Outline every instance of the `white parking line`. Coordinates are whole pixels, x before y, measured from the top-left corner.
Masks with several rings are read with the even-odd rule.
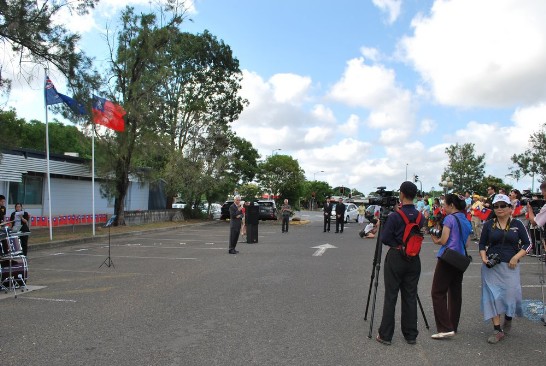
[[[118,258],[139,259],[156,259],[177,260],[198,260],[198,258],[194,258],[174,257],[161,257],[139,256],[111,256],[114,258]],[[63,255],[71,256],[69,255],[78,256],[86,256],[103,257],[106,255],[102,254],[88,254],[70,253],[66,253]]]

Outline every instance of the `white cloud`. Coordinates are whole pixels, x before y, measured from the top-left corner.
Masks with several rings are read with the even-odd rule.
[[[485,1],[463,0],[456,1],[436,0],[429,15],[415,17],[413,21],[413,35],[403,38],[400,43],[400,47],[405,56],[429,84],[436,99],[443,104],[468,107],[474,106],[487,107],[511,107],[518,104],[531,104],[546,98],[546,53],[546,23],[542,18],[546,11],[546,2],[539,0],[491,0]]]
[[[339,128],[340,132],[341,132],[347,136],[356,136],[358,133],[359,127],[361,123],[360,119],[357,115],[353,114],[348,118],[348,119],[345,124],[341,125]]]
[[[336,121],[336,119],[332,110],[328,107],[322,104],[318,104],[316,105],[315,105],[312,111],[312,115],[318,120],[332,123]]]
[[[285,103],[289,102],[293,104],[298,104],[304,101],[306,95],[311,84],[311,80],[309,77],[305,77],[294,74],[284,73],[276,74],[271,77],[269,81],[273,88],[273,95],[276,101],[281,103]]]
[[[389,16],[388,21],[389,25],[395,22],[398,17],[400,13],[400,11],[402,0],[373,0],[373,4],[383,11],[383,12],[387,12]]]
[[[328,137],[332,135],[332,130],[328,128],[318,127],[310,127],[304,137],[304,140],[306,144],[311,144],[313,145],[323,143],[328,141]]]
[[[419,133],[423,135],[428,134],[436,130],[437,126],[437,124],[434,120],[430,119],[425,119],[421,121],[420,125],[420,129]]]
[[[399,143],[407,140],[409,134],[408,130],[392,128],[390,128],[381,131],[379,142],[382,145],[386,145],[399,144]]]
[[[395,82],[395,70],[385,68],[383,65],[366,65],[363,58],[356,58],[348,61],[347,66],[342,77],[331,89],[329,98],[346,104],[350,106],[367,108],[371,110],[368,120],[369,127],[378,128],[398,127],[407,128],[412,126],[414,117],[411,93],[397,86]]]

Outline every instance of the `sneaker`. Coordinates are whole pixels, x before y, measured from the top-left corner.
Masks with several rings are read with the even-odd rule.
[[[504,332],[495,330],[495,331],[487,340],[487,342],[491,344],[495,344],[502,340],[505,336]]]
[[[503,327],[502,326],[504,334],[507,335],[510,333],[512,325],[512,321],[510,320],[506,320],[505,318],[504,322]]]
[[[432,337],[430,338],[438,340],[443,339],[447,339],[453,337],[455,334],[454,330],[449,332],[439,332],[430,336]]]

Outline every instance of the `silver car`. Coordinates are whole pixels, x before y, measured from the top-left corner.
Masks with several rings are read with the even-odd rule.
[[[358,207],[353,203],[345,203],[346,208],[345,213],[345,218],[344,222],[347,223],[350,221],[358,222]],[[336,208],[337,204],[334,204],[332,209],[331,216],[332,220],[336,220]]]

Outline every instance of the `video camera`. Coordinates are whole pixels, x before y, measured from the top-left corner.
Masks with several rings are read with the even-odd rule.
[[[546,200],[542,199],[533,199],[533,195],[529,190],[525,190],[522,194],[521,203],[524,207],[528,204],[530,205],[535,215],[539,212],[542,207],[546,204]]]
[[[389,209],[393,209],[398,203],[398,197],[396,196],[394,191],[385,191],[386,187],[377,187],[376,196],[369,198],[369,205],[378,205],[384,208]]]

